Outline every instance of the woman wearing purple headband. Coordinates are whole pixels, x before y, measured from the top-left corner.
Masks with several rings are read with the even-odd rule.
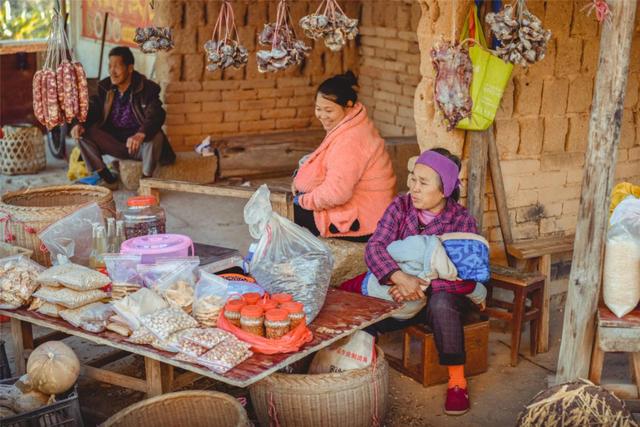
[[[426,297],[420,286],[427,286],[428,301],[426,307],[413,318],[405,321],[387,319],[372,326],[367,330],[374,334],[405,328],[412,324],[426,322],[433,331],[441,365],[448,366],[450,379],[445,404],[445,413],[452,415],[461,415],[469,410],[469,401],[464,373],[465,354],[464,343],[463,316],[474,307],[464,295],[474,291],[475,281],[459,281],[453,282],[437,279],[428,283],[422,279],[403,272],[385,248],[391,243],[415,235],[439,235],[452,232],[466,232],[477,233],[476,221],[458,201],[460,193],[459,183],[460,160],[445,149],[437,148],[421,153],[408,179],[409,192],[396,197],[385,212],[366,248],[365,259],[370,271],[381,284],[389,285],[389,292],[397,302],[412,301]],[[342,285],[342,289],[351,291],[360,292],[357,278]],[[361,282],[364,275],[359,277]]]

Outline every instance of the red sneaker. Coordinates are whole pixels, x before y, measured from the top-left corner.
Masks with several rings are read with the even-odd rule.
[[[447,415],[462,415],[466,413],[470,409],[469,397],[467,389],[463,389],[457,386],[456,386],[447,390],[446,400],[445,404],[444,411]]]

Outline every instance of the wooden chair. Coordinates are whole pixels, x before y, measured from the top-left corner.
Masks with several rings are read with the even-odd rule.
[[[631,374],[634,384],[606,384],[606,388],[612,390],[621,398],[637,398],[640,394],[640,305],[630,313],[621,318],[616,317],[606,306],[602,305],[598,308],[596,338],[594,342],[590,368],[589,379],[596,384],[601,384],[601,376],[603,368],[605,353],[610,352],[624,352],[628,354],[630,360]]]
[[[498,266],[491,266],[491,279],[487,286],[488,291],[486,312],[489,316],[510,322],[512,334],[511,341],[511,365],[516,366],[518,362],[518,357],[521,339],[522,327],[525,322],[530,322],[530,335],[531,355],[537,354],[537,348],[538,332],[540,327],[545,283],[545,276],[538,273],[521,273],[509,268]],[[514,296],[513,303],[494,298],[494,288],[499,288],[512,292]],[[531,301],[530,306],[526,304],[527,298]]]

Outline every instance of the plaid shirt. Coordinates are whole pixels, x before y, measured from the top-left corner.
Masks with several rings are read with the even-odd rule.
[[[406,194],[396,197],[386,210],[368,244],[365,251],[365,260],[369,269],[381,283],[389,283],[389,276],[400,268],[387,251],[386,247],[394,241],[401,240],[413,235],[423,234],[428,235],[438,235],[451,232],[466,232],[477,233],[477,228],[475,220],[464,207],[449,198],[444,210],[427,225],[423,225],[419,222],[418,209],[413,206],[410,196]],[[445,291],[451,293],[468,293],[474,290],[475,283],[468,281],[449,281],[438,279],[431,281],[432,291]]]

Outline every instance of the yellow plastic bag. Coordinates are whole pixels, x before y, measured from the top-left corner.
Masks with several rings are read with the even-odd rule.
[[[89,173],[83,160],[81,160],[81,153],[80,149],[76,145],[73,149],[69,157],[69,165],[67,174],[68,180],[72,181],[89,176]]]
[[[473,66],[473,73],[470,91],[473,104],[471,116],[463,119],[457,125],[457,129],[474,130],[485,130],[491,126],[501,102],[504,91],[512,73],[513,65],[504,61],[489,51],[484,36],[481,23],[478,17],[477,6],[473,4],[462,31],[460,42],[467,41],[471,32],[471,38],[477,42],[468,50]]]
[[[611,197],[610,210],[610,216],[618,204],[628,196],[632,195],[637,198],[640,198],[640,187],[627,182],[623,182],[618,184],[613,188]]]

